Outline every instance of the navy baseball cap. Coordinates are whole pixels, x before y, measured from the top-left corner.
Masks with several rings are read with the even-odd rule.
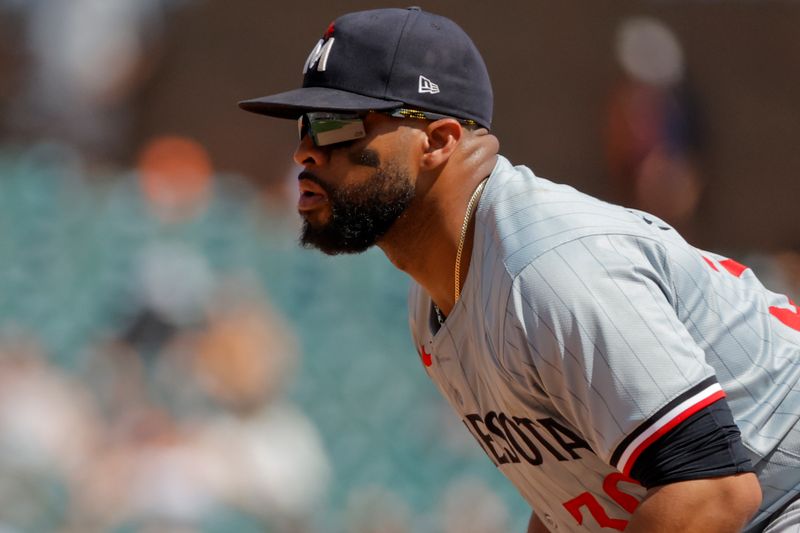
[[[404,106],[474,121],[487,129],[492,125],[493,97],[489,76],[483,59],[469,36],[454,21],[413,7],[406,9],[392,8],[355,12],[343,15],[331,23],[306,60],[302,88],[239,102],[241,109],[269,116],[292,119],[311,111],[351,112],[394,109]]]

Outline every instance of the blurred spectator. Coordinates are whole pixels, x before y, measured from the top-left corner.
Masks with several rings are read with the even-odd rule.
[[[463,477],[452,482],[445,491],[441,506],[443,523],[442,528],[443,533],[509,533],[509,513],[505,505],[495,492],[487,486],[485,482],[475,477]]]
[[[103,377],[111,383],[145,377],[138,393],[128,394],[121,417],[109,420],[114,436],[105,452],[98,456],[83,487],[78,525],[111,530],[126,524],[147,525],[159,528],[182,526],[206,532],[214,523],[223,530],[258,531],[268,526],[270,531],[296,533],[313,531],[313,511],[325,497],[331,471],[316,428],[303,413],[283,397],[297,360],[296,344],[284,321],[267,303],[258,285],[238,278],[224,278],[207,291],[196,291],[207,296],[187,303],[178,290],[173,301],[184,301],[184,308],[161,313],[171,325],[171,333],[149,346],[155,353],[147,360],[136,353],[141,343],[128,344],[135,338],[127,334],[112,344],[111,357],[119,366]],[[151,367],[149,372],[138,372],[139,365],[124,360],[125,353]],[[157,285],[168,292],[179,282],[172,278],[173,284]]]
[[[18,46],[24,37],[21,29],[20,16],[16,9],[12,10],[8,0],[0,0],[0,140],[5,140],[4,119],[10,111],[9,102],[12,96],[19,93],[24,63],[24,58]]]
[[[623,21],[617,30],[616,56],[624,74],[614,89],[610,99],[606,135],[608,160],[612,189],[616,202],[647,211],[677,226],[685,226],[695,213],[702,190],[702,180],[695,160],[701,143],[697,110],[685,76],[685,65],[682,47],[671,30],[658,20],[647,17],[632,17]]]
[[[55,138],[74,144],[90,161],[105,163],[117,160],[127,149],[129,131],[133,118],[129,108],[134,93],[149,75],[157,61],[166,0],[75,0],[68,2],[57,0],[37,0],[12,4],[25,20],[25,37],[28,68],[25,81],[9,106],[8,127],[21,139]]]
[[[154,215],[166,222],[182,221],[198,215],[208,206],[212,192],[212,169],[210,159],[204,147],[191,139],[175,136],[161,136],[150,140],[141,151],[138,165],[140,186],[150,208]]]
[[[97,452],[101,428],[89,398],[79,385],[48,364],[38,342],[33,338],[25,336],[3,338],[0,347],[0,503],[0,525],[22,531],[53,531],[68,520],[71,494],[81,483]]]
[[[129,302],[132,306],[138,305],[141,309],[140,313],[150,313],[162,324],[161,328],[173,329],[189,327],[204,322],[205,309],[209,302],[215,281],[215,276],[207,260],[199,250],[189,244],[165,240],[154,240],[143,247],[137,258],[138,302]],[[146,335],[146,332],[136,332],[136,322],[133,331],[127,332],[133,342],[138,333]],[[149,340],[140,336],[134,341],[149,344]],[[163,336],[168,340],[169,335],[164,332]]]
[[[161,468],[169,467],[172,459],[178,461],[173,472],[183,479],[180,464],[192,457],[202,461],[203,468],[192,473],[193,494],[185,495],[199,511],[193,523],[199,524],[212,506],[201,504],[204,500],[239,511],[279,531],[293,532],[312,531],[311,516],[325,495],[330,474],[326,456],[316,429],[301,411],[286,401],[284,395],[297,361],[295,342],[283,320],[269,306],[256,285],[238,280],[226,279],[215,286],[204,303],[204,318],[190,327],[178,327],[154,360],[151,398],[167,408],[177,424],[180,446],[171,445]],[[169,478],[164,477],[165,490],[173,486]]]
[[[346,510],[347,533],[410,533],[412,529],[411,513],[406,503],[396,494],[384,487],[378,486],[367,486],[353,492],[349,495]]]
[[[127,432],[108,444],[87,468],[87,474],[76,495],[76,504],[71,525],[76,531],[112,531],[124,525],[133,523],[196,526],[217,510],[217,502],[211,487],[217,465],[168,414],[154,408],[146,409],[142,407],[136,413],[135,420],[129,415],[126,425]]]
[[[324,499],[330,476],[330,468],[317,431],[308,418],[285,398],[285,392],[298,362],[296,343],[287,325],[268,303],[254,283],[231,277],[220,283],[214,292],[209,310],[207,327],[182,345],[183,356],[173,353],[164,363],[179,362],[180,371],[191,378],[192,383],[217,406],[195,428],[208,447],[217,448],[227,463],[229,477],[223,491],[227,500],[290,531],[311,531],[310,512]]]

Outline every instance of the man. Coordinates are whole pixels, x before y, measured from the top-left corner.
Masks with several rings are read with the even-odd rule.
[[[293,158],[302,167],[298,208],[304,220],[301,242],[329,254],[357,253],[377,244],[396,267],[411,275],[410,326],[425,369],[487,454],[534,508],[528,531],[796,531],[800,526],[800,506],[795,498],[800,488],[800,314],[792,302],[763,288],[751,271],[729,259],[691,247],[670,226],[652,216],[608,204],[535,176],[524,166],[515,167],[498,154],[499,142],[491,133],[492,91],[485,65],[473,43],[453,21],[414,8],[377,10],[347,14],[332,23],[306,59],[303,88],[239,103],[245,110],[298,121],[300,142]]]

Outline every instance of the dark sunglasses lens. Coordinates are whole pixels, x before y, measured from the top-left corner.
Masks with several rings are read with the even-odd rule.
[[[358,115],[316,112],[303,115],[300,125],[301,140],[304,134],[310,134],[315,144],[320,147],[357,139],[365,136],[363,121]]]
[[[308,117],[304,114],[298,118],[297,127],[298,125],[298,137],[301,141],[309,131],[309,124]]]

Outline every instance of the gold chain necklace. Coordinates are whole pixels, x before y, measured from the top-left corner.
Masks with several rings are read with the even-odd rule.
[[[469,223],[478,200],[482,192],[488,178],[481,181],[473,193],[468,203],[464,219],[462,225],[455,263],[455,282],[454,291],[455,299],[454,303],[458,301],[460,297],[460,277],[461,257]]]

